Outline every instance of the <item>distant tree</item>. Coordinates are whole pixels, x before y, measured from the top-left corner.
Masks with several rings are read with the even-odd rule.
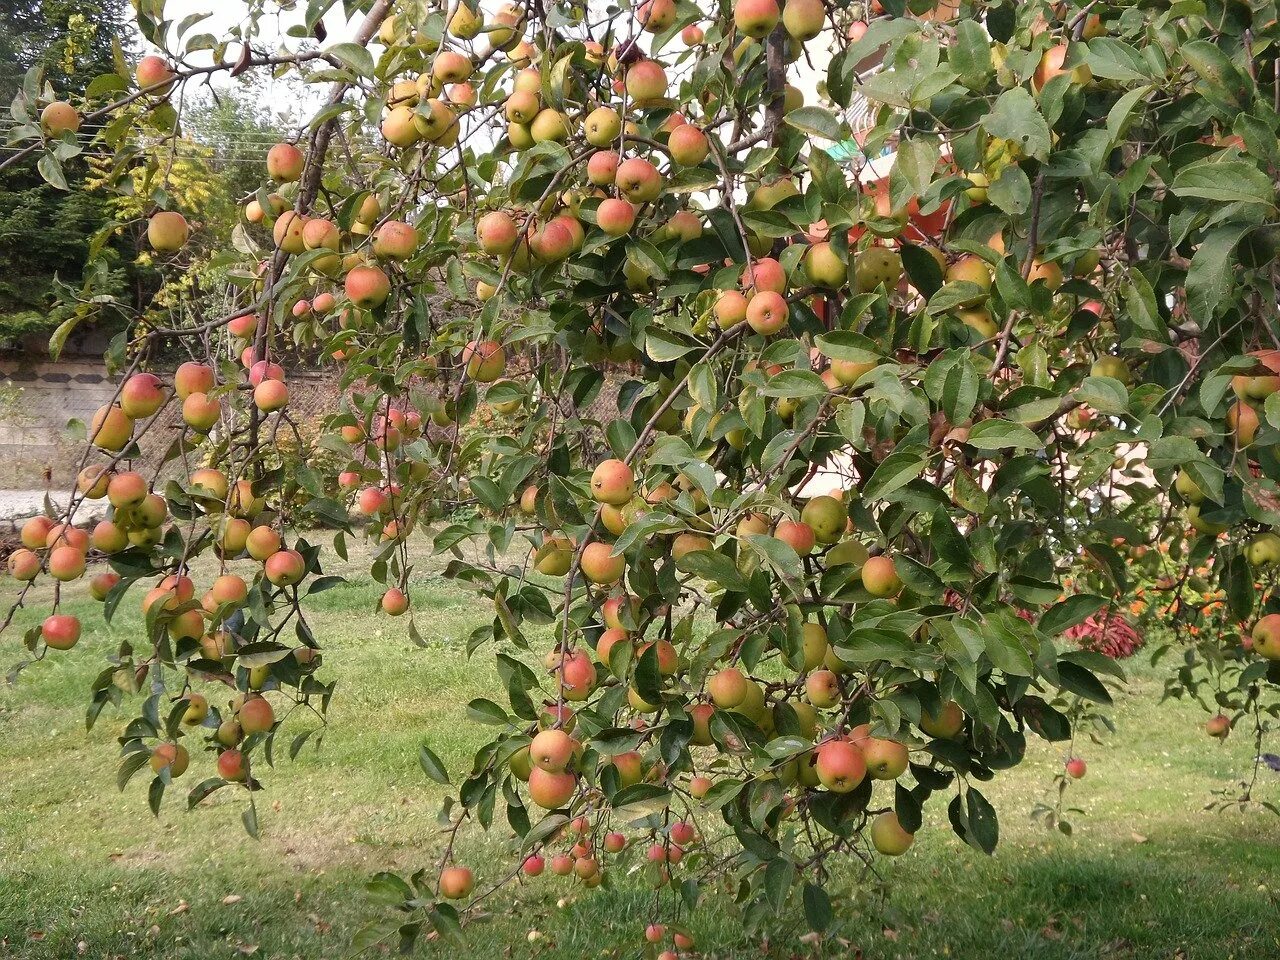
[[[0,341],[12,345],[32,334],[45,334],[66,316],[68,308],[55,308],[55,278],[76,286],[82,281],[91,239],[111,221],[107,198],[80,188],[62,192],[48,185],[31,166],[19,166],[0,175]],[[5,104],[17,94],[29,69],[39,66],[46,82],[58,96],[78,96],[92,77],[115,71],[117,50],[122,57],[132,30],[125,0],[93,0],[87,3],[64,0],[10,0],[0,8],[0,97]],[[133,287],[121,251],[117,250],[97,268],[94,288],[120,294]],[[13,122],[0,119],[0,132]]]

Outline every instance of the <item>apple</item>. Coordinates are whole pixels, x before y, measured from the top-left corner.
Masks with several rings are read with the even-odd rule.
[[[138,85],[142,90],[159,95],[168,91],[172,86],[176,76],[165,59],[155,55],[148,55],[141,58],[135,68],[135,78]]]
[[[762,335],[769,336],[777,333],[787,326],[789,314],[789,306],[785,298],[779,293],[769,290],[762,290],[755,293],[747,303],[746,320],[753,331]]]
[[[1254,651],[1265,659],[1274,660],[1280,660],[1280,614],[1271,613],[1264,616],[1258,620],[1253,629],[1251,635]]]
[[[832,739],[824,742],[817,747],[815,753],[815,765],[818,778],[822,785],[832,792],[839,793],[851,792],[862,782],[866,774],[866,764],[862,754],[854,744],[842,739]]]
[[[1210,737],[1222,740],[1226,738],[1229,734],[1231,729],[1231,722],[1230,718],[1220,713],[1209,719],[1205,726],[1205,731]]]
[[[529,775],[528,788],[530,799],[539,806],[545,809],[557,809],[567,804],[576,792],[577,779],[574,774],[562,772],[556,774],[534,766]]]
[[[1065,763],[1065,772],[1072,778],[1077,780],[1083,778],[1087,771],[1087,767],[1086,763],[1083,759],[1076,757],[1072,757]]]
[[[778,522],[773,532],[773,536],[789,545],[802,557],[812,552],[816,544],[816,537],[811,527],[802,521],[794,521],[785,519]]]
[[[874,737],[869,734],[870,724],[862,724],[849,732],[849,739],[859,747],[864,756],[868,771],[875,780],[895,780],[907,770],[909,763],[909,752],[905,745],[893,740]]]
[[[590,483],[592,497],[599,503],[621,505],[632,499],[636,492],[635,478],[631,468],[620,459],[608,459],[601,462],[593,472]]]
[[[81,625],[79,620],[76,616],[67,614],[52,614],[44,619],[41,626],[41,638],[49,648],[57,650],[67,650],[73,647],[79,641],[81,634]]]
[[[954,739],[959,735],[963,727],[964,715],[959,705],[952,701],[947,701],[941,708],[937,716],[930,713],[926,710],[922,710],[919,724],[922,730],[929,736],[941,739]]]
[[[387,300],[390,292],[390,281],[385,272],[378,266],[363,264],[354,267],[347,273],[344,283],[345,294],[356,306],[366,309],[372,309],[381,305]]]
[[[167,742],[163,742],[156,745],[151,752],[149,764],[154,773],[159,774],[167,770],[171,779],[181,776],[187,769],[189,765],[189,753],[183,745]]]
[[[781,14],[776,0],[735,0],[733,7],[734,24],[739,32],[755,40],[762,40],[772,31],[779,21]]]
[[[267,154],[266,163],[268,176],[279,183],[294,182],[301,178],[305,164],[305,159],[302,153],[295,145],[288,143],[279,143],[270,148]]]
[[[44,107],[40,115],[40,126],[46,136],[52,138],[59,138],[64,133],[69,132],[74,134],[79,129],[81,122],[79,114],[72,105],[64,101],[53,101]]]
[[[501,377],[506,368],[506,354],[502,346],[492,339],[482,341],[470,341],[464,348],[461,355],[461,361],[466,367],[468,377],[480,383],[492,383]]]
[[[679,126],[669,134],[667,145],[673,161],[681,166],[698,166],[709,156],[710,146],[706,134],[696,126],[687,123]]]
[[[642,105],[662,98],[666,95],[668,82],[665,71],[659,63],[649,59],[641,59],[627,68],[625,76],[625,87],[628,95],[636,103]]]
[[[781,16],[784,27],[790,36],[802,43],[818,36],[823,28],[826,12],[823,0],[785,0]]]
[[[906,852],[913,843],[914,835],[903,830],[895,811],[886,811],[876,816],[872,822],[870,830],[870,838],[875,849],[884,856],[897,856]]]
[[[618,582],[622,578],[625,567],[624,556],[612,556],[612,547],[608,544],[596,541],[587,544],[582,553],[581,560],[581,571],[586,579],[594,584],[607,585]]]
[[[676,7],[675,0],[644,0],[637,9],[636,15],[644,30],[650,33],[661,33],[674,23],[676,16]]]
[[[1242,401],[1238,401],[1228,409],[1226,419],[1227,426],[1234,438],[1238,448],[1244,448],[1252,445],[1260,425],[1260,420],[1255,409]]]
[[[840,686],[838,677],[832,670],[820,669],[810,673],[805,680],[805,690],[807,698],[812,705],[820,709],[828,709],[838,704],[841,700]]]
[[[147,233],[148,242],[155,251],[163,253],[177,252],[186,244],[189,236],[189,228],[186,220],[182,214],[172,211],[161,211],[152,215],[148,222]]]
[[[174,380],[175,391],[179,399],[184,400],[193,393],[207,393],[212,389],[215,383],[215,373],[211,366],[188,361],[180,365],[175,373]]]
[[[221,752],[218,756],[216,764],[217,772],[222,779],[232,782],[242,782],[246,780],[248,774],[247,767],[243,754],[237,749],[228,749]]]
[[[621,162],[616,171],[615,184],[622,195],[632,203],[641,204],[655,199],[661,194],[663,183],[662,176],[651,162],[643,158],[631,158]]]
[[[623,121],[617,110],[609,106],[601,106],[594,109],[586,118],[583,124],[583,133],[588,143],[594,146],[603,148],[608,146],[618,139],[622,131]]]

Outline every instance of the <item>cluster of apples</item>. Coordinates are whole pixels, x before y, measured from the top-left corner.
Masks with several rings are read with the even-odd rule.
[[[575,878],[589,889],[603,884],[609,856],[622,863],[627,852],[643,845],[645,861],[664,883],[670,876],[670,868],[680,864],[688,850],[701,843],[701,839],[695,825],[687,820],[674,820],[660,829],[648,831],[646,840],[639,841],[615,830],[604,830],[587,814],[580,814],[568,822],[522,861],[521,872],[525,877],[536,878],[549,871],[554,876]],[[685,931],[673,931],[676,947],[692,950],[693,939]],[[652,925],[646,931],[647,942],[658,943],[667,935],[664,927]],[[627,754],[613,758],[620,772],[639,762]]]
[[[217,776],[228,783],[244,783],[249,781],[250,754],[243,748],[245,739],[269,734],[278,722],[271,702],[260,690],[258,685],[252,685],[249,692],[236,694],[229,702],[225,716],[210,705],[206,695],[190,690],[181,700],[182,709],[181,724],[188,728],[201,728],[211,731],[206,741],[216,755],[215,766]],[[150,748],[148,763],[153,772],[171,781],[183,775],[190,765],[190,753],[179,738],[161,740]]]
[[[178,77],[165,59],[156,55],[146,55],[138,61],[134,73],[136,84],[140,93],[157,97],[167,94]],[[74,105],[64,100],[53,100],[46,104],[41,111],[39,121],[42,133],[48,138],[57,139],[67,133],[76,134],[80,129],[83,119]]]

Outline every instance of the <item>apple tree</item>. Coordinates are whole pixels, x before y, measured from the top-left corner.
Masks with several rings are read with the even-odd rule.
[[[104,559],[90,586],[109,619],[120,603],[142,603],[146,632],[123,642],[92,687],[90,713],[138,704],[122,735],[121,783],[148,767],[152,809],[184,774],[191,806],[218,790],[244,791],[248,829],[279,737],[292,754],[320,729],[333,689],[305,598],[338,582],[324,570],[354,536],[373,541],[382,612],[428,643],[431,623],[415,615],[412,569],[429,552],[493,614],[467,640],[468,654],[494,658],[501,683],[466,711],[492,735],[467,769],[448,770],[427,743],[420,763],[448,792],[440,857],[411,877],[379,875],[373,887],[397,909],[364,938],[411,943],[428,929],[452,938],[502,885],[550,871],[592,888],[633,867],[659,892],[646,948],[666,959],[694,947],[678,918],[710,890],[728,890],[753,933],[781,918],[820,932],[834,922],[829,883],[876,877],[880,859],[905,852],[933,806],[970,847],[991,854],[1000,823],[983,785],[1023,759],[1029,736],[1064,744],[1064,783],[1085,773],[1072,737],[1100,719],[1122,670],[1113,657],[1072,642],[1072,627],[1117,615],[1161,631],[1179,666],[1169,692],[1202,698],[1217,737],[1246,717],[1260,741],[1277,719],[1280,385],[1275,177],[1280,166],[1280,26],[1270,0],[1144,2],[741,0],[712,6],[666,0],[638,4],[346,2],[354,33],[330,41],[321,22],[333,0],[311,0],[275,50],[261,36],[274,3],[250,2],[230,36],[201,33],[201,18],[169,19],[163,0],[137,0],[138,23],[152,52],[65,103],[33,72],[13,105],[15,145],[0,168],[31,160],[57,186],[64,162],[91,144],[113,157],[106,184],[145,197],[148,242],[168,268],[216,279],[223,292],[141,315],[107,353],[122,387],[92,421],[73,502],[106,498],[110,514],[89,533],[52,514],[29,522],[8,567],[17,580],[70,582]],[[316,87],[317,112],[296,140],[271,147],[228,250],[194,252],[194,225],[172,203],[162,145],[181,134],[184,96],[213,74],[286,73]],[[345,396],[316,439],[290,412],[289,368],[318,362],[338,370]],[[83,628],[54,606],[23,638],[29,657],[66,656]],[[510,839],[507,865],[468,865],[462,833],[476,828]],[[107,302],[91,273],[53,347]]]

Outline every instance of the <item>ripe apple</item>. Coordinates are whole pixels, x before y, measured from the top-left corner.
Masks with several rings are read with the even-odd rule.
[[[153,94],[160,95],[166,92],[171,88],[176,76],[165,59],[155,55],[147,55],[140,59],[135,69],[135,78],[139,88]]]
[[[669,135],[667,146],[673,161],[683,166],[698,166],[709,156],[710,148],[706,134],[696,126],[687,123],[679,126]]]
[[[480,218],[477,224],[477,238],[484,253],[495,255],[508,254],[515,246],[518,236],[518,229],[513,219],[504,211],[491,211]]]
[[[381,305],[387,300],[390,292],[390,280],[382,269],[374,265],[363,264],[354,267],[347,273],[344,283],[345,294],[356,306],[366,309],[371,309]]]
[[[135,420],[145,419],[155,414],[165,402],[165,394],[162,383],[158,377],[149,373],[140,373],[132,376],[127,380],[121,390],[120,399],[120,406],[126,415]]]
[[[1258,620],[1252,631],[1253,650],[1265,659],[1274,660],[1280,660],[1280,614],[1271,613],[1264,616]]]
[[[505,371],[506,363],[506,355],[502,345],[492,340],[470,341],[464,348],[461,355],[461,362],[466,365],[467,375],[472,379],[481,383],[491,383],[500,378]]]
[[[270,148],[267,154],[266,163],[268,176],[279,183],[294,182],[301,178],[305,164],[305,159],[302,153],[295,145],[288,143],[280,143]]]
[[[76,616],[67,614],[52,614],[43,621],[41,627],[41,637],[47,646],[56,650],[67,650],[75,646],[81,635],[81,625],[79,620]]]
[[[590,483],[592,497],[598,502],[617,506],[628,502],[637,493],[633,471],[626,463],[618,459],[608,459],[599,463],[593,472]]]
[[[1083,759],[1076,757],[1072,757],[1065,763],[1065,772],[1072,778],[1077,780],[1083,778],[1087,771],[1087,767],[1086,763]]]
[[[577,778],[571,773],[554,773],[534,766],[529,775],[528,786],[530,799],[539,806],[545,809],[557,809],[567,804],[573,796],[577,787]]]
[[[816,758],[815,765],[819,781],[829,790],[836,793],[847,793],[855,789],[863,780],[866,774],[866,764],[862,754],[852,743],[842,739],[827,740],[818,746],[815,753]]]
[[[882,598],[893,598],[901,592],[903,585],[892,558],[886,555],[869,557],[863,566],[862,579],[864,587],[874,596]]]
[[[708,681],[707,690],[717,708],[732,709],[741,705],[747,697],[749,685],[747,680],[741,671],[731,666],[721,670]]]
[[[44,107],[40,115],[40,125],[45,135],[51,138],[57,138],[66,132],[76,133],[81,125],[81,119],[78,113],[72,105],[64,101],[53,101]]]
[[[662,98],[666,95],[668,82],[665,71],[659,63],[648,59],[643,59],[626,68],[625,85],[628,96],[635,102],[642,105]]]
[[[622,578],[625,567],[625,559],[622,555],[612,556],[612,545],[596,541],[587,544],[582,553],[581,560],[581,571],[586,579],[594,584],[607,585],[618,582]]]
[[[869,734],[870,724],[863,724],[850,730],[849,739],[862,750],[868,771],[875,780],[895,780],[907,770],[909,763],[909,751],[905,745],[893,740],[874,737]]]
[[[607,198],[601,202],[596,213],[597,223],[604,232],[613,236],[619,236],[629,233],[634,223],[637,209],[628,201],[620,198]]]
[[[766,37],[778,23],[781,13],[776,0],[735,0],[733,7],[734,22],[738,31],[746,36],[759,41]]]
[[[124,449],[132,439],[134,421],[119,406],[108,404],[99,408],[92,418],[89,431],[89,439],[95,446],[110,452],[118,452]]]
[[[301,554],[294,550],[278,550],[267,558],[264,563],[264,572],[269,582],[276,586],[289,586],[294,585],[301,581],[305,574],[306,568],[305,561]]]
[[[201,392],[189,395],[183,402],[182,411],[183,421],[195,431],[207,434],[219,420],[221,411],[219,399],[209,397]]]
[[[233,782],[241,782],[247,779],[248,770],[243,754],[238,749],[229,749],[219,753],[216,765],[219,776],[225,780]]]
[[[212,389],[215,383],[215,372],[210,366],[193,362],[186,362],[178,367],[174,377],[174,387],[178,398],[184,400],[193,393],[207,393]]]
[[[663,179],[655,166],[649,161],[643,158],[635,157],[623,161],[619,164],[615,177],[615,184],[622,195],[632,203],[641,204],[656,199],[662,191]]]
[[[841,701],[841,696],[838,676],[833,671],[826,669],[812,671],[807,677],[805,683],[805,691],[810,704],[820,709],[828,709],[837,705]]]
[[[149,764],[154,773],[159,774],[167,769],[170,779],[181,776],[187,769],[189,765],[189,753],[183,745],[167,742],[163,742],[156,745],[151,752]]]
[[[762,290],[755,293],[747,303],[746,320],[753,331],[765,336],[776,334],[787,325],[789,316],[789,306],[784,295],[770,290]]]
[[[801,558],[811,553],[816,545],[816,537],[812,528],[806,522],[783,519],[778,522],[772,536],[790,545]]]

